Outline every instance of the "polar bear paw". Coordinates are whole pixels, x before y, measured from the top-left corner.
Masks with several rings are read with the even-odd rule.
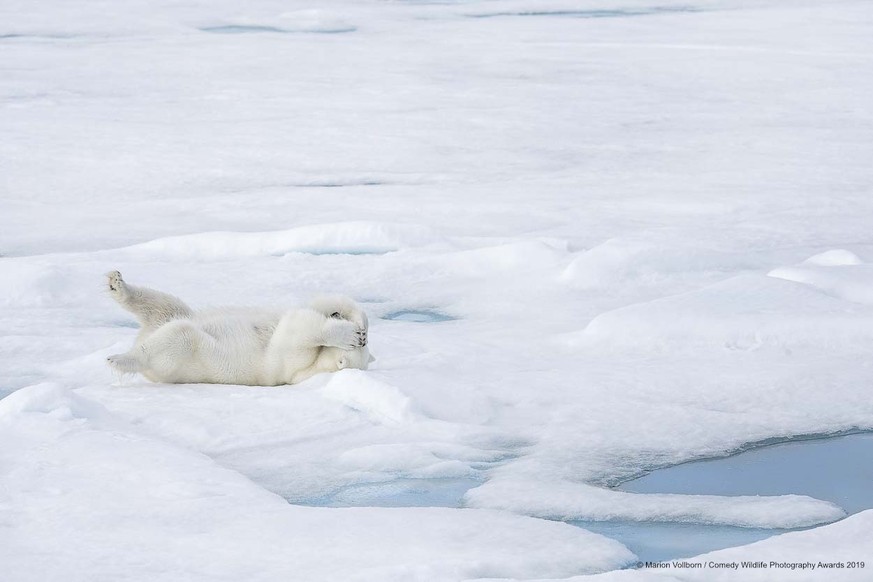
[[[107,362],[112,369],[123,374],[134,373],[138,372],[140,369],[140,364],[137,358],[128,354],[117,354],[107,357]]]
[[[366,330],[347,320],[337,319],[329,319],[326,325],[325,334],[325,345],[333,347],[337,347],[346,350],[351,350],[365,346],[367,342],[367,334]]]
[[[122,277],[122,274],[116,270],[107,273],[108,288],[111,294],[118,298],[122,298],[126,296],[128,292],[127,286]]]

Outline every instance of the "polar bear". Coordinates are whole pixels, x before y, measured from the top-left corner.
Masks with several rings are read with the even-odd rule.
[[[122,373],[139,373],[154,382],[173,383],[210,383],[272,386],[298,383],[319,373],[336,371],[346,368],[366,369],[373,360],[367,347],[368,317],[352,299],[340,296],[319,297],[309,307],[288,310],[232,308],[194,311],[178,298],[156,290],[127,284],[118,270],[107,274],[109,292],[120,305],[135,315],[142,326],[131,351],[106,358],[111,367]]]

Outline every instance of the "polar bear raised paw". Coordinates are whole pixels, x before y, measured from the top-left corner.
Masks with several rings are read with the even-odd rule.
[[[109,290],[112,294],[120,297],[127,295],[127,288],[120,272],[116,270],[107,273],[108,286]]]
[[[325,341],[323,345],[340,348],[344,350],[350,350],[366,346],[367,331],[356,324],[348,320],[331,318],[325,322]]]

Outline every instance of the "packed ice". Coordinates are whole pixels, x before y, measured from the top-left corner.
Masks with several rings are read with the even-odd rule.
[[[360,0],[219,2],[7,0],[0,5],[0,518],[0,560],[4,581],[424,580],[511,579],[650,580],[738,580],[732,570],[634,569],[638,555],[590,523],[667,523],[797,531],[699,557],[705,561],[862,562],[873,568],[873,514],[793,490],[784,494],[634,493],[615,487],[649,471],[793,436],[873,430],[873,233],[873,58],[873,10],[862,0],[651,2],[640,0],[482,0],[438,2]],[[370,369],[321,374],[294,386],[168,385],[111,373],[105,358],[130,348],[138,323],[107,294],[105,274],[117,268],[129,282],[174,294],[197,308],[224,305],[296,307],[325,292],[349,295],[369,314]],[[864,580],[865,569],[792,569],[789,580]],[[774,571],[746,568],[742,580],[772,580]]]

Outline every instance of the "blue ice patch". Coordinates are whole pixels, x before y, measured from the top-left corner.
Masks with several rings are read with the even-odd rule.
[[[396,321],[401,321],[421,323],[432,323],[456,320],[456,318],[444,313],[433,310],[423,310],[408,309],[406,310],[401,310],[389,313],[383,316],[382,319]]]
[[[622,484],[617,489],[633,493],[742,496],[747,495],[805,495],[834,503],[850,514],[873,508],[873,434],[865,432],[835,436],[809,435],[778,442],[759,443],[743,452],[720,458],[694,461],[660,469]],[[757,528],[666,522],[637,522],[625,521],[603,522],[573,521],[574,525],[616,539],[625,545],[643,561],[663,561],[690,557],[711,551],[743,545],[793,530]]]

